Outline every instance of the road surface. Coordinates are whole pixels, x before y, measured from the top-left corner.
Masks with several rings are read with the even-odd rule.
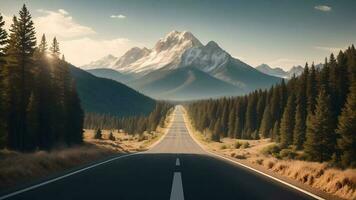
[[[190,136],[184,123],[181,106],[174,111],[174,118],[171,127],[165,137],[155,146],[150,151],[122,157],[60,179],[42,185],[38,185],[31,189],[6,198],[9,199],[24,199],[28,200],[35,199],[54,200],[73,199],[116,199],[121,200],[138,199],[153,200],[184,199],[188,200],[193,199],[215,199],[219,200],[226,199],[286,199],[290,200],[299,199],[312,199],[311,197],[292,188],[230,162],[210,155],[201,148]]]

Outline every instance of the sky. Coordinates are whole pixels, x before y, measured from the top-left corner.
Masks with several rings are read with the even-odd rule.
[[[86,64],[109,54],[120,56],[133,46],[152,48],[157,41],[172,30],[185,31],[190,31],[204,44],[212,40],[233,56],[255,67],[260,64],[265,63],[273,67],[288,69],[295,65],[303,65],[307,62],[321,63],[331,52],[336,53],[352,44],[356,44],[356,0],[210,0],[104,0],[100,1],[82,0],[53,0],[49,1],[37,0],[0,0],[0,12],[9,26],[13,15],[17,15],[20,8],[25,3],[31,12],[38,37],[44,33],[49,40],[56,36],[59,41],[61,52],[65,54],[66,60],[78,66]]]

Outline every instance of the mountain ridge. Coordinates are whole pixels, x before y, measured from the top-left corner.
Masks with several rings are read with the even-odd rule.
[[[135,83],[146,82],[140,79],[149,79],[153,77],[152,73],[154,74],[161,73],[162,79],[159,79],[161,84],[166,84],[160,80],[171,80],[171,74],[177,73],[182,76],[186,77],[190,73],[201,79],[207,79],[217,83],[219,85],[227,84],[226,88],[234,87],[234,89],[228,89],[229,93],[221,93],[211,90],[211,97],[215,97],[218,94],[231,96],[244,94],[256,89],[266,88],[280,81],[280,78],[264,74],[249,65],[238,59],[234,58],[214,41],[210,41],[204,45],[191,33],[187,31],[180,32],[178,31],[172,31],[158,41],[152,49],[142,48],[132,48],[117,60],[121,60],[119,68],[113,64],[108,65],[110,68],[115,70],[124,75],[128,75],[134,78],[125,84],[152,97],[157,98],[163,97],[160,93],[164,93],[169,91],[163,91],[161,86],[154,83],[150,84],[151,88]],[[201,88],[194,87],[196,94],[202,94],[200,97],[209,98],[209,95],[202,93],[204,86],[200,84]],[[180,92],[182,96],[178,96],[174,99],[172,94],[171,99],[175,100],[184,98],[184,92]],[[196,85],[207,81],[201,80],[192,82]],[[192,91],[181,86],[186,89],[178,91]],[[171,73],[162,73],[166,71],[174,71]],[[182,68],[187,68],[189,69],[175,71]],[[111,75],[107,77],[116,80]],[[156,86],[157,91],[154,91],[153,86]],[[200,71],[190,69],[194,68]],[[220,91],[224,88],[218,88]],[[183,81],[179,83],[185,84]],[[102,77],[102,74],[97,75]],[[92,71],[93,74],[97,73]],[[152,74],[149,76],[145,75]]]
[[[263,63],[263,64],[260,65],[256,67],[257,70],[261,72],[272,76],[289,79],[293,77],[294,75],[297,76],[298,76],[303,72],[304,68],[301,66],[300,65],[294,66],[290,69],[286,71],[281,68],[277,67],[273,68],[268,65]]]

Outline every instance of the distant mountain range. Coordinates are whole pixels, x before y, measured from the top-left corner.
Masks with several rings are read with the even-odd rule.
[[[298,76],[303,72],[304,68],[299,65],[300,66],[293,66],[290,70],[286,71],[278,67],[274,68],[273,68],[266,64],[262,64],[258,66],[257,65],[256,69],[263,73],[273,76],[278,77],[289,79],[292,77],[294,76],[292,75]]]
[[[261,72],[265,74],[266,74],[277,77],[288,79],[292,78],[294,75],[297,76],[301,75],[304,70],[304,68],[303,67],[299,65],[297,66],[293,66],[290,70],[286,71],[278,67],[273,68],[266,64],[262,64],[258,66],[257,65],[256,69]],[[314,68],[319,69],[323,67],[323,64],[321,63],[314,66],[316,67]]]
[[[159,40],[152,49],[135,47],[126,52],[122,57],[116,58],[110,55],[81,67],[84,69],[90,69],[89,72],[97,76],[112,79],[124,83],[133,88],[145,94],[158,99],[185,100],[225,96],[234,96],[244,94],[256,89],[263,88],[267,88],[281,80],[280,78],[263,73],[243,62],[233,57],[225,51],[215,42],[211,41],[204,45],[190,32],[185,32],[172,31],[163,38]]]
[[[85,112],[101,113],[110,114],[118,116],[122,116],[143,115],[149,114],[155,107],[156,101],[138,92],[123,84],[116,81],[97,77],[83,70],[71,65],[70,68],[71,76],[75,79],[78,93],[81,101],[81,104]]]

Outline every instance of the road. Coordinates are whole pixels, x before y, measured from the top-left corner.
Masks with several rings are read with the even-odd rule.
[[[9,197],[8,199],[43,199],[47,200],[80,199],[118,199],[122,200],[131,199],[163,200],[174,199],[206,199],[286,199],[290,200],[297,199],[312,199],[310,196],[250,170],[239,166],[233,163],[210,155],[201,148],[190,136],[183,119],[182,110],[179,106],[174,112],[174,118],[171,127],[165,137],[156,145],[152,149],[145,152],[118,158],[64,178],[45,184]]]

